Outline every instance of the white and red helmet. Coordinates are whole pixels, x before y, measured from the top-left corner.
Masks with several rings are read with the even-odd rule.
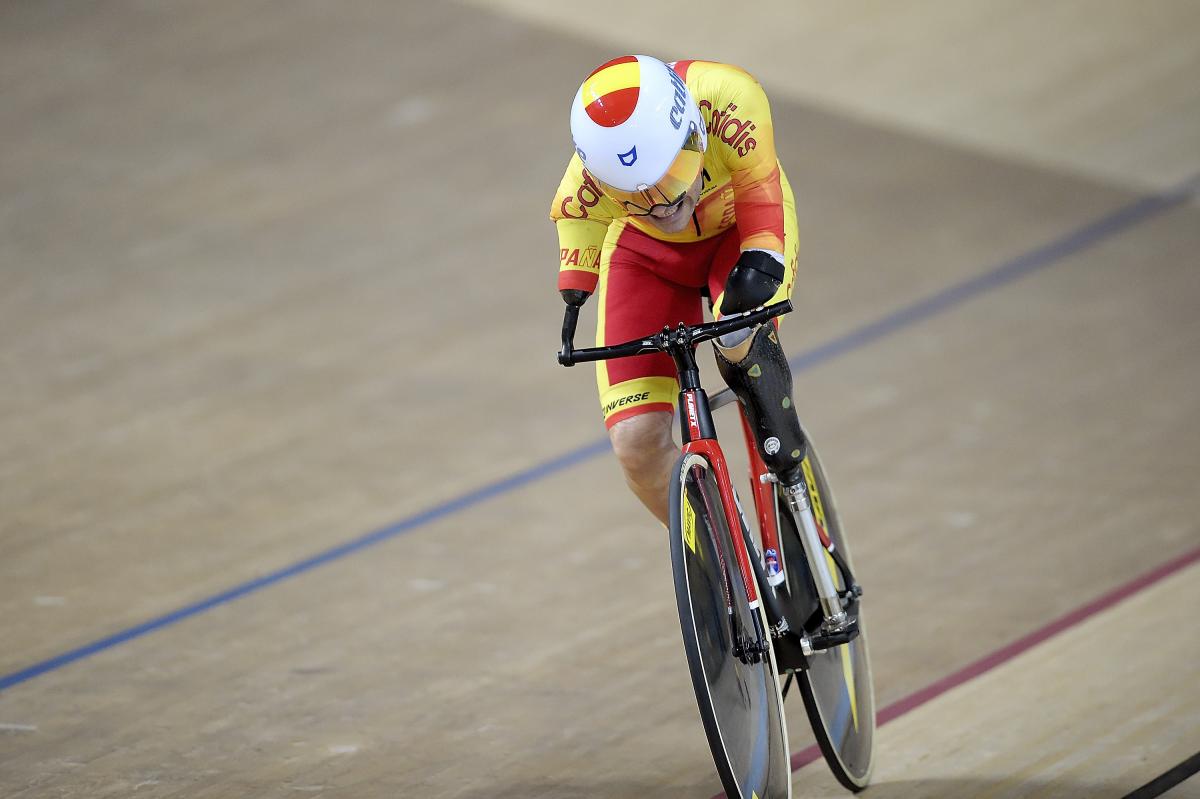
[[[699,110],[682,78],[664,62],[647,55],[617,57],[597,68],[583,81],[571,108],[571,129],[576,149],[585,166],[606,193],[633,214],[647,214],[655,205],[671,205],[680,199],[700,174],[707,142],[706,129]]]

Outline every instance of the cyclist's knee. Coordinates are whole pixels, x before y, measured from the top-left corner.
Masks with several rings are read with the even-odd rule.
[[[673,459],[676,448],[671,436],[672,414],[658,411],[633,416],[618,422],[609,429],[609,437],[615,454],[627,478],[638,483],[661,480],[664,460]]]
[[[775,295],[785,276],[785,269],[782,256],[776,253],[751,249],[743,252],[727,278],[721,302],[721,312],[725,314],[738,313],[750,310],[766,303]]]

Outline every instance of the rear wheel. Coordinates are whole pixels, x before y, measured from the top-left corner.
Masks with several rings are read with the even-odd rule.
[[[849,790],[857,792],[865,788],[869,782],[873,765],[873,742],[875,727],[874,691],[860,601],[855,600],[846,611],[858,619],[859,633],[851,642],[806,656],[807,667],[795,672],[812,728],[825,759],[838,781]],[[786,505],[781,501],[779,533],[787,575],[787,590],[780,586],[779,593],[794,631],[799,624],[810,634],[816,631],[823,618],[799,533]],[[853,571],[853,565],[831,492],[818,456],[810,441],[809,451],[803,465],[814,517],[828,535],[843,562]],[[825,557],[839,592],[847,587],[847,576],[827,552]]]
[[[778,676],[761,602],[751,606],[746,586],[737,564],[718,486],[707,458],[685,452],[677,464],[671,483],[671,553],[678,609],[686,654],[701,716],[717,771],[729,799],[783,799],[791,796],[790,761]]]

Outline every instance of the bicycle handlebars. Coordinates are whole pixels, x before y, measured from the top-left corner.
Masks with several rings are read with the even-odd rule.
[[[562,334],[562,345],[558,358],[560,364],[570,366],[574,364],[572,357],[574,351],[573,344],[573,338],[576,328],[581,304],[568,304],[565,310]]]
[[[682,323],[674,330],[667,326],[657,334],[611,346],[574,350],[573,339],[578,320],[579,306],[568,305],[565,312],[562,334],[562,348],[558,354],[558,362],[565,367],[578,363],[626,357],[655,352],[669,352],[676,348],[693,347],[701,342],[718,338],[734,331],[755,326],[775,317],[791,312],[793,307],[789,299],[778,303],[727,316],[719,320],[689,327]]]

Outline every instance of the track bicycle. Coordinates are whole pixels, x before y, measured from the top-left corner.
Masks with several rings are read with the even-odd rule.
[[[744,412],[740,415],[749,457],[750,485],[761,548],[755,543],[718,441],[711,410],[738,401],[728,388],[709,398],[700,383],[695,351],[697,344],[758,325],[793,310],[788,300],[694,326],[666,327],[657,334],[607,347],[576,349],[572,346],[580,306],[567,305],[558,360],[563,365],[664,352],[676,363],[680,388],[678,409],[683,448],[671,478],[670,513],[671,560],[684,645],[699,710],[720,780],[729,799],[780,799],[791,796],[791,762],[783,700],[794,681],[798,685],[820,750],[839,783],[853,792],[867,787],[872,769],[875,716],[873,687],[860,606],[862,590],[855,579],[846,542],[826,476],[806,429],[807,452],[801,465],[804,477],[794,485],[783,485],[763,464]]]

